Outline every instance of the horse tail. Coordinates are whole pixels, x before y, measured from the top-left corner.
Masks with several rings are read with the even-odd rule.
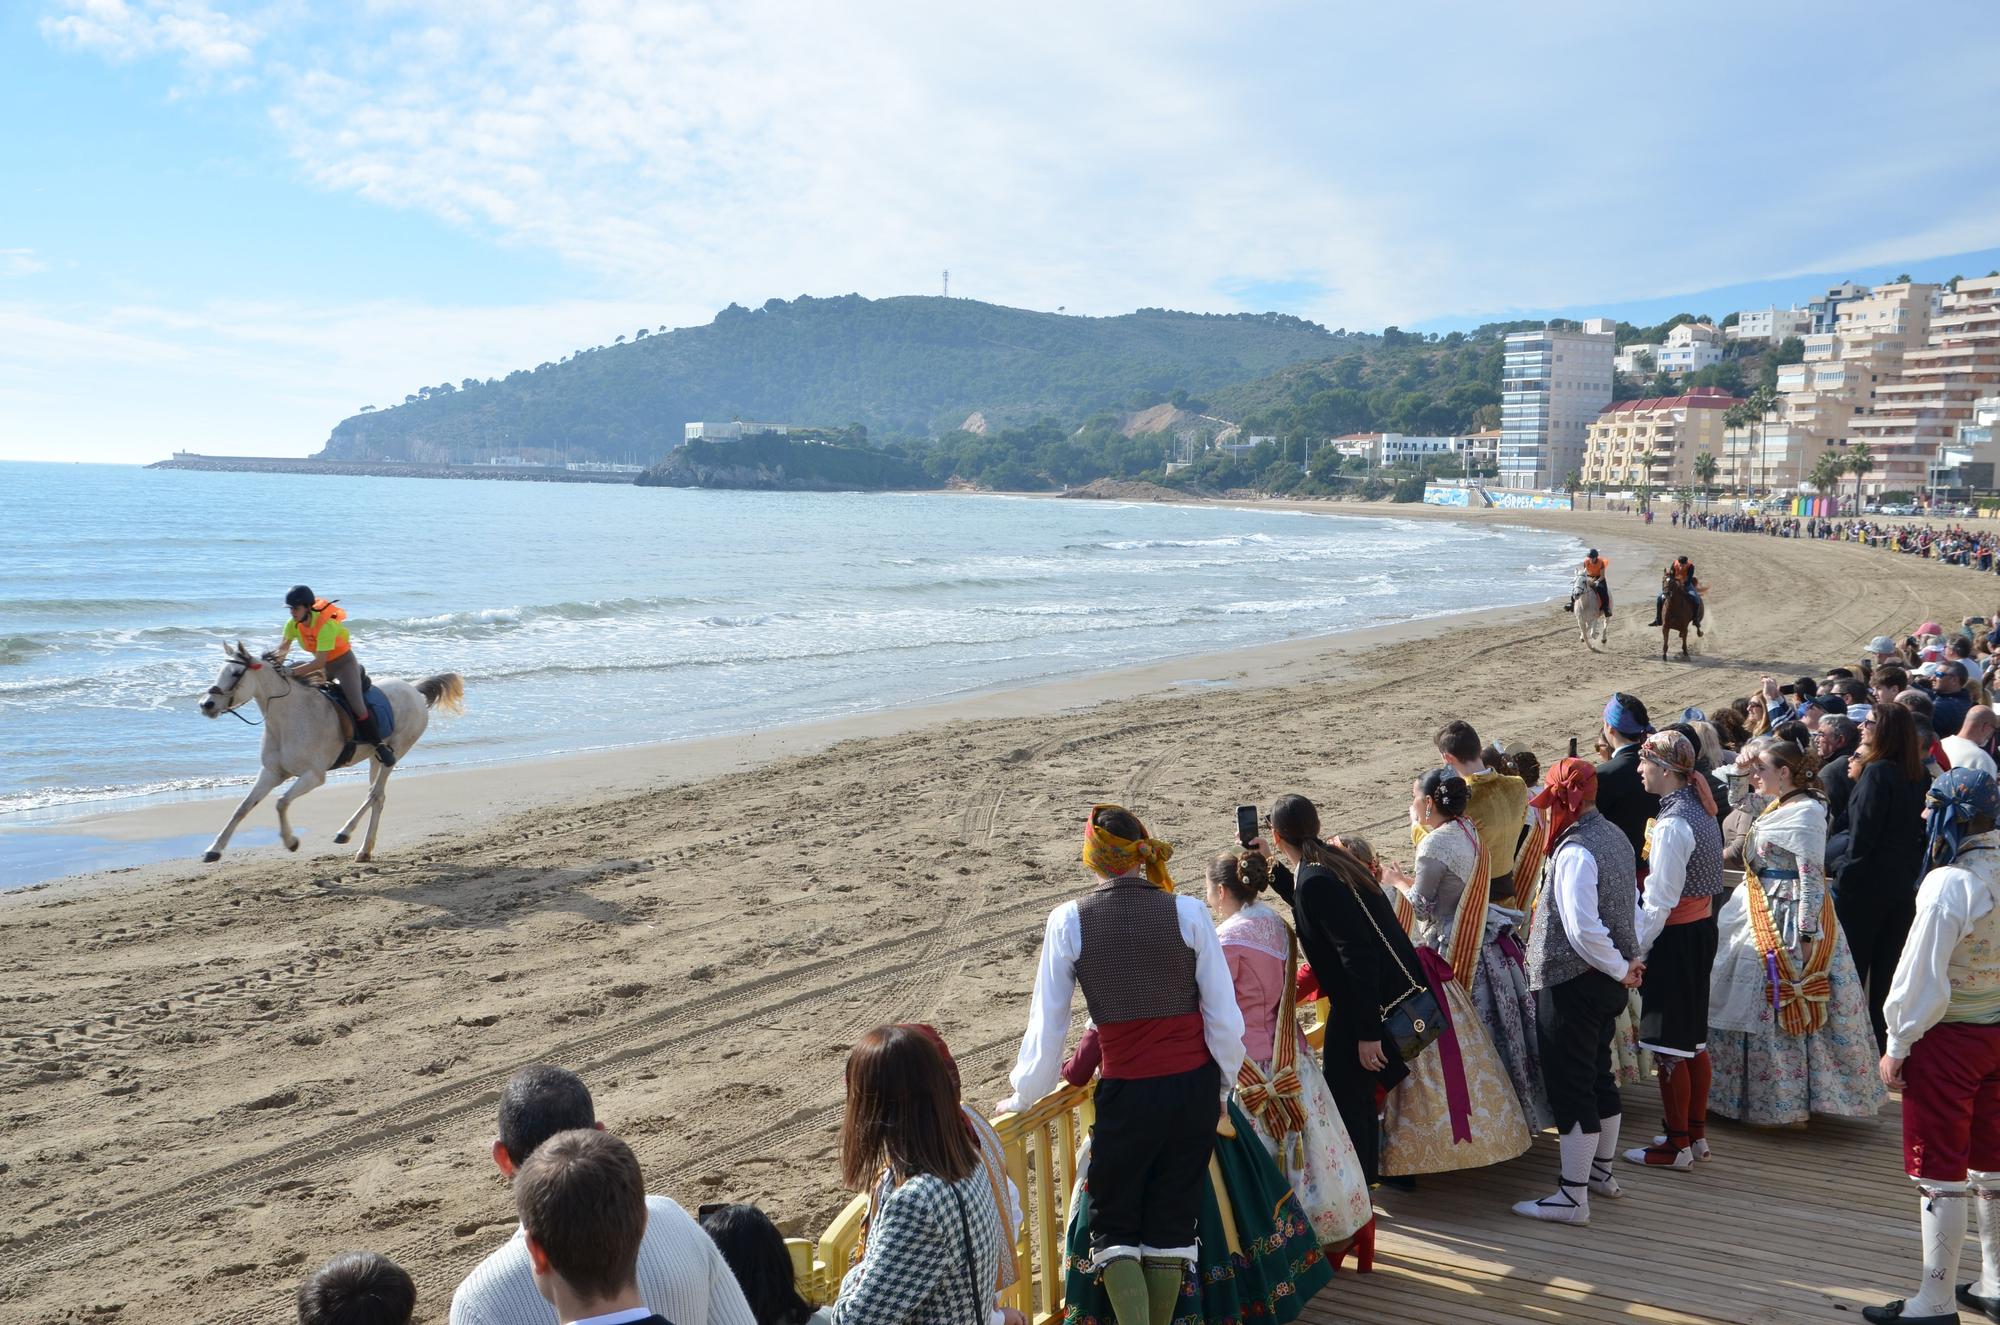
[[[416,687],[425,700],[427,707],[442,707],[447,711],[455,714],[463,711],[464,684],[460,674],[447,672],[428,677],[417,683]]]

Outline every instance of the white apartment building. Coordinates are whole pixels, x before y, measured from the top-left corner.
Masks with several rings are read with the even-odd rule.
[[[1813,315],[1810,309],[1796,306],[1781,310],[1774,306],[1763,309],[1743,310],[1737,313],[1736,323],[1724,329],[1725,339],[1737,341],[1766,341],[1776,344],[1790,337],[1803,337],[1812,331]]]
[[[1812,319],[1810,330],[1816,334],[1832,333],[1838,329],[1840,311],[1846,304],[1869,294],[1869,287],[1849,281],[1830,288],[1821,298],[1813,301],[1807,306]]]
[[[1611,398],[1616,325],[1608,318],[1584,320],[1580,330],[1547,326],[1542,331],[1512,332],[1505,337],[1502,376],[1502,412],[1498,461],[1501,484],[1514,488],[1549,489],[1559,485],[1573,472],[1581,472],[1588,428]]]
[[[1711,323],[1681,323],[1669,332],[1665,343],[1655,355],[1659,370],[1681,375],[1691,373],[1720,362],[1723,357],[1722,336]]]
[[[1649,376],[1658,371],[1658,355],[1663,346],[1658,343],[1631,343],[1618,351],[1614,359],[1614,369],[1619,373],[1632,377],[1642,377]],[[1647,363],[1640,363],[1641,355],[1648,356]]]
[[[801,426],[783,423],[743,420],[723,422],[685,422],[683,444],[698,440],[730,440],[765,434],[787,435]]]

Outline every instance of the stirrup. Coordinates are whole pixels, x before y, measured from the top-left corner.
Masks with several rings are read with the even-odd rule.
[[[391,767],[395,765],[397,756],[387,742],[376,742],[373,747],[376,758],[386,767]]]

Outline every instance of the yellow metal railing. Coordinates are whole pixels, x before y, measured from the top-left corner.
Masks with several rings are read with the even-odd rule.
[[[1018,1271],[1014,1286],[1000,1293],[997,1304],[1021,1311],[1035,1325],[1050,1325],[1063,1315],[1067,1226],[1075,1184],[1077,1153],[1094,1119],[1094,1081],[1082,1087],[1064,1086],[1023,1112],[1002,1114],[992,1122],[1004,1148],[1007,1171],[1019,1193],[1024,1218],[1012,1251]],[[800,1292],[816,1305],[831,1304],[860,1242],[867,1198],[857,1195],[813,1242],[788,1239]],[[1322,1000],[1306,1033],[1315,1051],[1323,1040],[1326,1005]]]

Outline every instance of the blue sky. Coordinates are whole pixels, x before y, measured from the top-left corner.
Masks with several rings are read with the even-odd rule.
[[[1339,327],[1444,330],[1512,316],[1613,314],[1637,320],[1803,299],[1832,279],[1987,272],[2000,257],[2000,11],[1987,4],[1773,3],[1661,13],[1584,3],[1371,5],[1154,3],[970,6],[453,0],[28,0],[1,8],[0,161],[0,458],[152,460],[173,449],[304,455],[346,414],[429,383],[502,373],[643,327],[705,323],[721,305],[799,295],[932,293],[947,266],[957,295],[1103,315],[1143,306],[1291,311]]]

